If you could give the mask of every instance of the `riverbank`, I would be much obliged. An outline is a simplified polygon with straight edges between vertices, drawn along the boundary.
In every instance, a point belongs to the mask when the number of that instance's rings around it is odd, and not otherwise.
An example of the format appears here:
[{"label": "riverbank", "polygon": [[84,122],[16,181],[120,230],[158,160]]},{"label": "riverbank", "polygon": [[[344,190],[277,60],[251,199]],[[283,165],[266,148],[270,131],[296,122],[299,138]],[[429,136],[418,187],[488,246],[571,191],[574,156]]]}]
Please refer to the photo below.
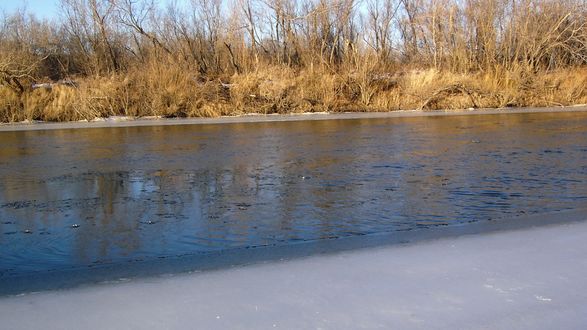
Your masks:
[{"label": "riverbank", "polygon": [[256,113],[265,114],[293,114],[323,112],[379,112],[418,109],[418,110],[467,109],[563,106],[587,103],[587,93],[584,87],[587,80],[587,69],[580,67],[544,72],[527,72],[495,71],[460,73],[430,69],[399,71],[379,70],[361,73],[353,71],[329,72],[266,65],[250,72],[220,77],[196,77],[173,62],[166,64],[158,62],[155,67],[140,67],[128,72],[77,78],[73,81],[47,82],[35,81],[34,88],[20,91],[0,86],[0,122],[42,121],[63,122],[122,116],[139,118],[152,117],[179,118],[215,118]]},{"label": "riverbank", "polygon": [[[587,103],[586,30],[583,19],[587,13],[581,0],[551,1],[538,5],[487,2],[473,5],[459,1],[389,5],[383,3],[359,11],[352,1],[344,4],[319,2],[297,7],[295,3],[275,5],[260,1],[243,7],[237,3],[169,7],[157,1],[138,0],[101,7],[93,3],[68,2],[56,9],[60,18],[54,21],[40,20],[26,10],[5,13],[6,24],[0,30],[0,122],[89,120],[114,116],[156,116],[182,118],[251,114],[357,111],[371,112],[413,109],[437,110],[442,109],[559,106]],[[94,26],[95,31],[79,28]],[[505,14],[519,11],[525,15]]]},{"label": "riverbank", "polygon": [[235,116],[227,116],[215,118],[172,118],[172,119],[156,117],[145,118],[123,117],[118,116],[90,121],[64,122],[36,122],[0,123],[0,132],[11,131],[43,130],[62,129],[95,128],[122,127],[153,126],[188,125],[215,124],[298,121],[311,120],[333,120],[356,119],[391,118],[450,116],[481,115],[534,113],[554,113],[587,112],[587,105],[578,105],[565,107],[528,108],[467,109],[463,110],[436,110],[432,111],[416,110],[402,110],[386,112],[343,112],[331,113],[327,112],[290,114],[273,114],[269,115],[259,114],[251,114]]},{"label": "riverbank", "polygon": [[336,329],[394,327],[405,329],[468,328],[500,328],[521,329],[584,328],[587,324],[587,318],[584,312],[587,307],[587,258],[583,248],[587,235],[587,221],[435,240],[414,244],[375,248],[206,272],[104,284],[76,289],[0,298],[0,317],[4,327],[12,329],[75,329],[182,328],[199,327],[208,329],[235,328],[315,328]]}]

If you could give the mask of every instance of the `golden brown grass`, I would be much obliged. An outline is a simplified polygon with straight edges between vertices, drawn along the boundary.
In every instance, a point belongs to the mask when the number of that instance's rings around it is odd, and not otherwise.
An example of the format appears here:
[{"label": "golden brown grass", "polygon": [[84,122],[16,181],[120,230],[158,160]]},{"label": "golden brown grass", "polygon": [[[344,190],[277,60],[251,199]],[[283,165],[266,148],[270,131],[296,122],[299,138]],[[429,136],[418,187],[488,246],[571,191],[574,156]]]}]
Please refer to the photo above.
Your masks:
[{"label": "golden brown grass", "polygon": [[0,86],[0,122],[14,122],[21,121],[25,119],[24,115],[23,106],[20,99],[16,93],[10,89],[5,87]]},{"label": "golden brown grass", "polygon": [[76,87],[56,85],[51,89],[28,90],[20,96],[8,88],[0,88],[0,122],[16,122],[24,120],[65,121],[88,120],[116,115],[139,117],[148,116],[177,117],[215,117],[223,115],[240,115],[248,113],[281,113],[334,111],[389,111],[401,109],[450,109],[537,106],[557,106],[587,103],[587,68],[578,68],[530,74],[522,70],[506,70],[497,67],[489,71],[467,74],[459,74],[432,69],[404,71],[350,70],[343,74],[317,70],[305,69],[299,71],[283,66],[269,66],[249,73],[211,79],[205,79],[172,65],[153,64],[147,67],[129,70],[125,75],[79,78]]}]

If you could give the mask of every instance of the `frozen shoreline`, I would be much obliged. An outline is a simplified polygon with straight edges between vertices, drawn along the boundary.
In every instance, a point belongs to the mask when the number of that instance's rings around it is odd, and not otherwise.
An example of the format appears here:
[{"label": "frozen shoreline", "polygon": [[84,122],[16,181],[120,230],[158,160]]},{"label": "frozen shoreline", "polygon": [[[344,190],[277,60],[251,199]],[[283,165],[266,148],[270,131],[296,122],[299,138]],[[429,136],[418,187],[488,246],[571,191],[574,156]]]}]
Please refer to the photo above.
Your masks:
[{"label": "frozen shoreline", "polygon": [[587,256],[584,243],[587,239],[587,222],[583,221],[522,229],[433,240],[413,244],[371,248],[207,272],[137,280],[91,286],[76,289],[0,298],[0,318],[4,327],[11,329],[59,329],[198,328],[213,329],[238,328],[253,329],[278,328],[322,328],[327,329],[381,328],[421,329],[440,328],[577,329],[587,327]]},{"label": "frozen shoreline", "polygon": [[218,251],[171,256],[163,258],[149,258],[141,261],[95,265],[88,267],[57,269],[44,272],[35,272],[13,276],[0,276],[0,298],[23,293],[70,289],[90,286],[104,282],[115,282],[122,278],[135,280],[199,271],[212,271],[284,260],[293,260],[314,256],[390,246],[421,243],[441,239],[455,238],[464,236],[484,234],[571,223],[586,220],[587,209],[573,209],[563,211],[499,218],[488,221],[479,221],[458,225],[400,231],[383,232],[366,235],[357,235],[307,241],[294,244],[284,244],[228,249]]},{"label": "frozen shoreline", "polygon": [[65,129],[96,128],[127,127],[150,126],[194,125],[209,124],[249,123],[268,122],[282,122],[312,120],[333,120],[356,119],[389,118],[424,117],[445,116],[480,115],[503,114],[540,113],[554,113],[587,112],[587,105],[579,105],[575,106],[540,108],[512,108],[490,109],[458,110],[437,110],[433,111],[413,110],[402,110],[386,112],[359,112],[325,113],[277,114],[266,115],[260,114],[249,114],[237,116],[214,118],[188,118],[168,119],[156,118],[152,119],[124,117],[115,117],[86,122],[63,122],[55,123],[43,122],[21,123],[0,123],[0,132]]}]

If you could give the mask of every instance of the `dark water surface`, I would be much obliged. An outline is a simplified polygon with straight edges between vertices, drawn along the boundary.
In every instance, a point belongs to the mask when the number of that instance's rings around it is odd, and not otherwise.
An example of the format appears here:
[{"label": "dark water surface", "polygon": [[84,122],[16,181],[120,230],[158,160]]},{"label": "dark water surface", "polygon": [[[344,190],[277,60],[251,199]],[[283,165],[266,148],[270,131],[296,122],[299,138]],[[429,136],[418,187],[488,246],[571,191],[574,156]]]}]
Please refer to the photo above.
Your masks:
[{"label": "dark water surface", "polygon": [[587,113],[554,113],[375,119],[86,129],[44,131],[0,132],[0,279],[54,270],[155,259],[250,246],[278,245],[332,238],[388,232],[402,233],[417,228],[431,230],[443,226],[459,226],[501,218],[514,218],[519,215],[587,207]]}]

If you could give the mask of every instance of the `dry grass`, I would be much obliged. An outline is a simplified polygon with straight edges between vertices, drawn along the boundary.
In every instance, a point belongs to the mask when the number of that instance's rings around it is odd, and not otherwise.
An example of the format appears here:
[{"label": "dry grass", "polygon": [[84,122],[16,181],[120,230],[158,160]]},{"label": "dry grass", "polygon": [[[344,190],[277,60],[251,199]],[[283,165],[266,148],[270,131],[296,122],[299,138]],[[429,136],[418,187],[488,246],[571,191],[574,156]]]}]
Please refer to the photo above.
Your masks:
[{"label": "dry grass", "polygon": [[[586,102],[585,87],[587,76],[587,11],[582,0],[502,1],[489,0],[467,1],[374,1],[359,11],[354,1],[309,1],[302,6],[293,1],[193,1],[191,6],[170,6],[166,9],[156,1],[111,1],[112,6],[97,6],[96,1],[64,1],[64,20],[57,22],[41,21],[22,10],[6,16],[0,30],[0,121],[5,122],[28,120],[66,121],[112,116],[210,117],[251,113],[278,113],[332,111],[386,111],[402,109],[445,109],[567,105]],[[69,78],[78,82],[75,87],[58,85],[51,89],[32,90],[31,84]],[[89,29],[71,29],[67,27],[86,25]]]},{"label": "dry grass", "polygon": [[10,89],[6,87],[0,86],[0,122],[16,122],[21,121],[25,119],[24,114],[24,108],[22,103],[20,99],[16,93]]},{"label": "dry grass", "polygon": [[555,106],[587,103],[587,68],[579,68],[543,73],[529,74],[522,70],[506,70],[497,67],[489,71],[465,75],[431,69],[421,70],[386,72],[376,71],[373,66],[367,70],[350,70],[344,74],[306,69],[298,71],[284,66],[270,66],[249,73],[207,80],[172,65],[160,65],[156,63],[145,68],[135,68],[124,75],[114,75],[107,77],[89,77],[78,79],[76,87],[57,85],[50,89],[28,90],[20,96],[8,88],[0,88],[0,122],[16,122],[24,120],[65,121],[88,120],[116,115],[139,117],[146,116],[179,117],[212,117],[250,113],[280,113],[333,111],[389,111],[401,109],[459,109],[475,107],[485,108],[515,106]]}]

